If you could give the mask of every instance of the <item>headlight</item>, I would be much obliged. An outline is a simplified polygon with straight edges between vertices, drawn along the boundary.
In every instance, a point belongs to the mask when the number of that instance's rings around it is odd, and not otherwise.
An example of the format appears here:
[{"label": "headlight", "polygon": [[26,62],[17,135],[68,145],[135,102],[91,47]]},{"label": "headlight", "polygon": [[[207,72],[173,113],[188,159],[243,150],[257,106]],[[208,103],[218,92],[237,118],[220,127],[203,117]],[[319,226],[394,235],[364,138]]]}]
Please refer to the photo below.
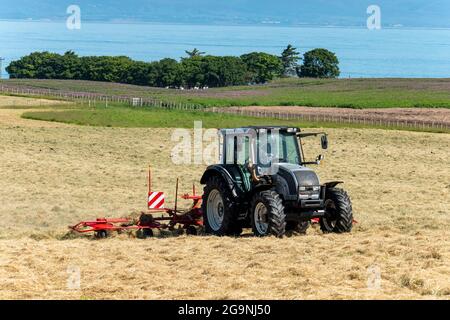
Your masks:
[{"label": "headlight", "polygon": [[316,191],[314,192],[320,191],[320,186],[311,186],[313,187],[300,186],[299,189],[300,192],[311,191]]},{"label": "headlight", "polygon": [[318,200],[320,197],[320,186],[300,186],[299,189],[299,198],[303,200]]}]

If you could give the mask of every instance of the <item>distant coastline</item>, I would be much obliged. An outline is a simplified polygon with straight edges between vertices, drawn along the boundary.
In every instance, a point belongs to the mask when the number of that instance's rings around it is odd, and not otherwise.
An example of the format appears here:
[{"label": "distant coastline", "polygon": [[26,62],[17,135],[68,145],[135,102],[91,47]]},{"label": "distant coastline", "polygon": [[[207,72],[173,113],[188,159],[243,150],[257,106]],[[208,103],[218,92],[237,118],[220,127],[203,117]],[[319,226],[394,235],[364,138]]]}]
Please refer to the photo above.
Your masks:
[{"label": "distant coastline", "polygon": [[[101,24],[134,25],[172,25],[177,26],[181,25],[198,26],[216,26],[239,27],[243,26],[250,27],[269,27],[292,28],[328,28],[351,29],[365,29],[367,28],[365,24],[322,24],[300,23],[287,23],[279,21],[273,22],[262,21],[258,22],[250,22],[246,23],[240,22],[228,22],[222,21],[212,22],[191,22],[159,21],[136,20],[116,19],[107,20],[83,19],[83,23],[90,24]],[[381,26],[383,29],[422,30],[450,30],[450,26],[446,27],[430,26],[414,26],[399,24],[389,24]],[[29,18],[18,19],[0,18],[0,22],[22,22],[45,23],[66,23],[66,18],[39,19]]]},{"label": "distant coastline", "polygon": [[2,74],[6,78],[5,68],[10,62],[35,51],[50,51],[62,54],[70,49],[82,56],[111,56],[124,55],[138,61],[154,61],[167,57],[178,60],[188,50],[195,48],[212,55],[238,56],[245,53],[256,51],[278,54],[287,43],[291,43],[302,53],[321,46],[335,52],[340,59],[341,78],[448,78],[450,74],[450,31],[445,28],[405,27],[393,28],[385,27],[381,30],[372,30],[359,26],[289,26],[277,24],[240,25],[208,24],[199,24],[123,21],[114,23],[102,21],[98,22],[88,21],[83,23],[81,30],[68,30],[65,25],[65,20],[50,21],[2,19],[0,23],[0,56],[4,58]]}]

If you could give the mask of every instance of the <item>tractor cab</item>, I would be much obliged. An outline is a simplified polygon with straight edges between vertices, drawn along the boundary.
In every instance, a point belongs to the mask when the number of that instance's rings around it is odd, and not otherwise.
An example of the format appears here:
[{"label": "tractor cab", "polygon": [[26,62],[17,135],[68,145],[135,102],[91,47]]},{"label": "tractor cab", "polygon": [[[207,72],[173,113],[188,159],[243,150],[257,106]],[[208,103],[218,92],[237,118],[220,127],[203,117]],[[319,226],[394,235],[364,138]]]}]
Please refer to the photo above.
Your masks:
[{"label": "tractor cab", "polygon": [[302,144],[299,142],[301,138],[312,136],[322,135],[322,148],[327,150],[328,146],[327,134],[323,133],[301,133],[299,128],[277,127],[247,127],[249,128],[225,129],[219,130],[219,139],[220,143],[219,150],[220,163],[224,165],[229,164],[247,165],[251,164],[257,166],[261,175],[271,173],[268,169],[279,164],[288,164],[302,166],[309,164],[319,164],[323,157],[322,155],[318,156],[314,162],[306,162],[304,158]]},{"label": "tractor cab", "polygon": [[[304,133],[299,128],[291,127],[268,126],[266,127],[249,127],[219,130],[219,159],[218,164],[208,167],[200,182],[206,185],[203,201],[203,210],[206,232],[218,235],[239,233],[247,225],[251,225],[255,234],[263,236],[271,234],[282,236],[287,229],[303,230],[312,218],[329,219],[335,219],[326,211],[327,201],[331,190],[342,190],[334,188],[339,182],[332,182],[321,184],[318,175],[306,165],[319,164],[324,157],[320,155],[313,161],[306,161],[301,140],[313,136],[321,136],[322,149],[328,149],[328,138],[326,133]],[[343,232],[351,228],[347,225],[325,226],[325,221],[323,229]]]}]

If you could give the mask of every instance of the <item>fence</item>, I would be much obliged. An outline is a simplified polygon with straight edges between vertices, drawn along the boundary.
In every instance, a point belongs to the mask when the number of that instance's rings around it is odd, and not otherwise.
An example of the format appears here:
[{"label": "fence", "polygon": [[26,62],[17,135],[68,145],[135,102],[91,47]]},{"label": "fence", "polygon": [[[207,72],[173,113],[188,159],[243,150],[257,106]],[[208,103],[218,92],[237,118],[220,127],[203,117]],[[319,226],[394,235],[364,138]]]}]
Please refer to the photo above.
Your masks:
[{"label": "fence", "polygon": [[347,124],[354,124],[375,126],[397,128],[404,128],[420,130],[432,129],[435,130],[450,130],[450,124],[442,122],[417,120],[396,119],[392,120],[370,117],[347,115],[349,116],[322,114],[307,114],[283,112],[262,111],[246,110],[243,108],[236,109],[230,108],[208,108],[213,112],[223,113],[262,118],[268,118],[284,120],[294,120],[304,122]]},{"label": "fence", "polygon": [[185,103],[165,101],[155,99],[132,96],[114,95],[105,95],[96,93],[78,92],[49,89],[38,89],[0,85],[0,92],[7,94],[28,96],[51,97],[63,100],[80,101],[83,103],[95,104],[99,102],[103,103],[107,106],[109,102],[114,103],[128,104],[135,107],[151,107],[191,111],[196,111],[231,114],[235,115],[286,120],[295,120],[305,122],[321,122],[341,124],[354,124],[398,128],[404,128],[420,130],[450,130],[450,124],[445,122],[428,121],[418,120],[399,119],[392,120],[379,118],[348,115],[348,116],[324,114],[308,114],[281,112],[245,110],[244,108],[222,108],[212,107],[208,108],[200,105]]},{"label": "fence", "polygon": [[392,120],[379,118],[359,116],[350,115],[346,116],[339,115],[319,114],[306,114],[287,112],[259,111],[232,108],[208,108],[208,111],[220,113],[224,113],[245,116],[260,118],[266,118],[306,122],[314,122],[319,123],[321,122],[341,124],[358,124],[364,126],[375,126],[395,128],[404,128],[420,130],[432,129],[435,130],[450,130],[450,124],[443,122],[417,120],[397,119]]},{"label": "fence", "polygon": [[127,104],[131,106],[148,107],[156,107],[168,109],[191,110],[197,110],[204,109],[204,107],[199,105],[193,104],[165,101],[155,99],[121,95],[105,95],[96,93],[80,92],[67,91],[51,89],[40,89],[9,86],[1,85],[0,88],[0,92],[4,94],[41,97],[50,97],[62,100],[81,101],[84,103],[88,103],[92,102],[94,104],[101,102],[106,104],[111,103],[116,103]]}]

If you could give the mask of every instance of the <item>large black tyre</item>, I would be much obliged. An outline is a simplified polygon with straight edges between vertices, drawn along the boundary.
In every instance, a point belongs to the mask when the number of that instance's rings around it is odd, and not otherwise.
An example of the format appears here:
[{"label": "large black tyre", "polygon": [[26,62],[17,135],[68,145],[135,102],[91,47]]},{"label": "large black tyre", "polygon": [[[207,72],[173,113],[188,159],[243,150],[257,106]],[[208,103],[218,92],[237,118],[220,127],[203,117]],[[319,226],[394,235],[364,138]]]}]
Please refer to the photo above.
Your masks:
[{"label": "large black tyre", "polygon": [[237,207],[230,190],[221,177],[215,176],[211,176],[208,180],[204,189],[203,199],[202,203],[203,219],[206,234],[210,234],[218,236],[238,236],[242,231],[238,221],[237,222],[238,212]]},{"label": "large black tyre", "polygon": [[280,238],[284,236],[286,232],[286,217],[283,204],[281,199],[277,192],[270,190],[257,193],[253,198],[250,213],[253,233],[257,236],[261,237],[273,235]]},{"label": "large black tyre", "polygon": [[301,234],[306,234],[307,230],[310,226],[310,221],[299,221],[301,222],[293,221],[288,221],[286,227],[286,231],[289,232],[295,232]]},{"label": "large black tyre", "polygon": [[352,204],[347,192],[342,189],[336,188],[331,188],[326,190],[325,211],[325,216],[320,219],[320,224],[321,230],[325,233],[342,233],[351,232],[353,224],[353,219]]}]

